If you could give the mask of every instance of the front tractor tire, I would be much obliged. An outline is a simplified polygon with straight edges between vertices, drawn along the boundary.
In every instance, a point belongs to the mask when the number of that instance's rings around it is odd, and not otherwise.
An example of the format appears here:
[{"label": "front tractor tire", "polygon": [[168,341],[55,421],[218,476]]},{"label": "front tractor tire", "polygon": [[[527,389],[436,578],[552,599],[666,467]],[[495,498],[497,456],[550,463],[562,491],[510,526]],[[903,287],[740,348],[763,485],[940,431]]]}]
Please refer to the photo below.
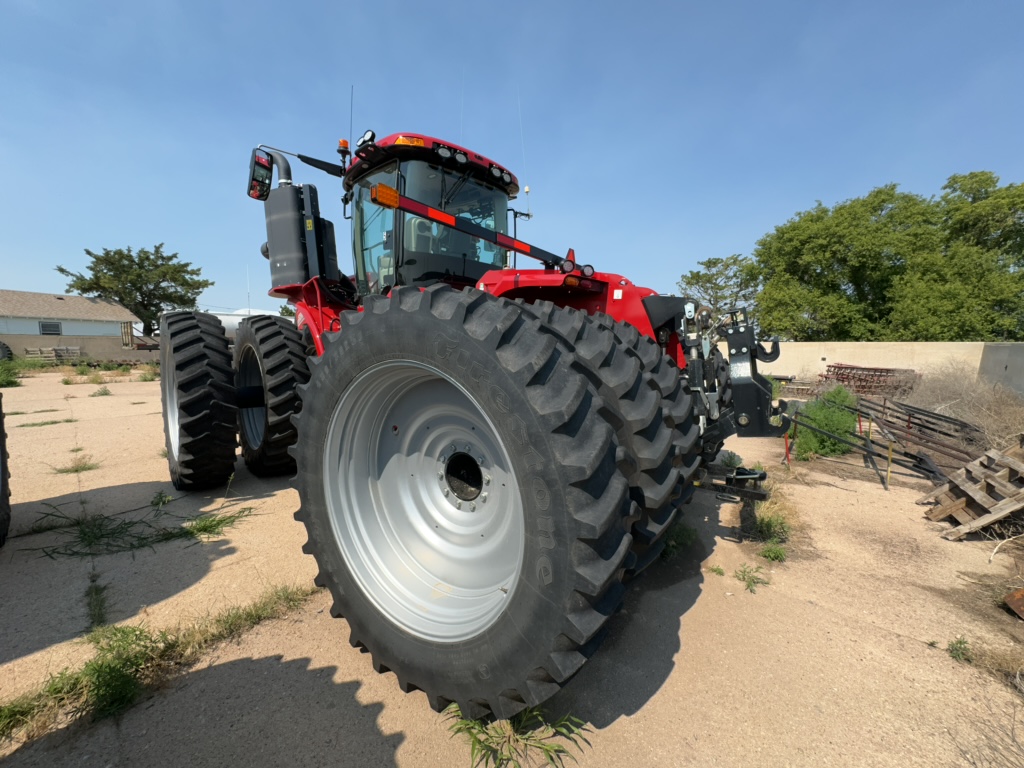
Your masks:
[{"label": "front tractor tire", "polygon": [[180,311],[163,314],[160,323],[161,389],[168,465],[174,488],[185,491],[203,490],[224,485],[233,474],[237,447],[236,434],[237,412],[230,350],[222,324],[214,315],[199,312]]},{"label": "front tractor tire", "polygon": [[509,717],[552,696],[579,669],[599,642],[605,622],[622,600],[621,576],[632,539],[626,529],[631,505],[627,482],[617,467],[615,430],[600,416],[601,401],[586,378],[572,367],[573,353],[516,304],[471,289],[461,293],[437,284],[425,289],[397,288],[387,297],[368,298],[363,312],[345,312],[340,333],[326,337],[324,354],[311,362],[311,379],[302,392],[303,409],[297,418],[301,438],[294,447],[301,507],[296,515],[310,535],[304,550],[319,562],[318,581],[334,594],[333,614],[348,619],[352,644],[370,651],[377,671],[394,671],[403,690],[421,689],[437,711],[455,701],[465,717]]},{"label": "front tractor tire", "polygon": [[295,462],[287,450],[295,443],[297,434],[291,418],[301,407],[297,388],[309,379],[305,348],[301,334],[293,322],[286,318],[266,315],[247,318],[240,323],[235,338],[235,383],[238,396],[238,429],[243,458],[248,468],[254,475],[265,477],[295,473]]}]

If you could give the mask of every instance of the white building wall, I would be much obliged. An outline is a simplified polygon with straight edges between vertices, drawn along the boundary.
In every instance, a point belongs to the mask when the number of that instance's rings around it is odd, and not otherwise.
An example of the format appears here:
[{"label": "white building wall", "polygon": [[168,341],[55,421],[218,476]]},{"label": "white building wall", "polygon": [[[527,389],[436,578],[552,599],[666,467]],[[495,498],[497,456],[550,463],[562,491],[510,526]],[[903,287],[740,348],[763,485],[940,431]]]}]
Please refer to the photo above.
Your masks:
[{"label": "white building wall", "polygon": [[95,321],[42,318],[6,318],[0,317],[0,334],[21,335],[40,335],[40,321],[61,322],[61,336],[121,336],[121,323],[116,321]]}]

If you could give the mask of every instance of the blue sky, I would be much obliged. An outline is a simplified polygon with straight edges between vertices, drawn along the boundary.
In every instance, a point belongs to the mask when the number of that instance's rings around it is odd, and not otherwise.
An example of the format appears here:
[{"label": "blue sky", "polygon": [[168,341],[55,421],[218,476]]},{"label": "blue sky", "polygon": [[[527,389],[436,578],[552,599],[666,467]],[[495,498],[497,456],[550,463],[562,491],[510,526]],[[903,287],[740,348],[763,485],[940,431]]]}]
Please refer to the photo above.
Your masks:
[{"label": "blue sky", "polygon": [[[0,288],[62,292],[67,282],[52,267],[86,268],[83,250],[164,244],[217,283],[200,297],[201,308],[245,307],[247,267],[253,306],[274,309],[281,303],[268,298],[269,269],[257,250],[265,237],[262,206],[243,194],[250,149],[260,142],[328,159],[349,129],[349,93],[355,85],[354,133],[416,131],[459,142],[510,167],[531,190],[532,221],[520,224],[520,238],[561,254],[573,246],[579,259],[665,293],[701,258],[751,252],[760,237],[819,199],[829,205],[893,181],[918,194],[937,195],[949,174],[991,169],[1006,182],[1023,182],[1024,5],[1019,0],[903,2],[570,2],[324,3],[0,0]],[[348,227],[341,217],[339,181],[297,165],[295,179],[318,185],[323,213],[336,221],[341,263],[350,264]]]}]

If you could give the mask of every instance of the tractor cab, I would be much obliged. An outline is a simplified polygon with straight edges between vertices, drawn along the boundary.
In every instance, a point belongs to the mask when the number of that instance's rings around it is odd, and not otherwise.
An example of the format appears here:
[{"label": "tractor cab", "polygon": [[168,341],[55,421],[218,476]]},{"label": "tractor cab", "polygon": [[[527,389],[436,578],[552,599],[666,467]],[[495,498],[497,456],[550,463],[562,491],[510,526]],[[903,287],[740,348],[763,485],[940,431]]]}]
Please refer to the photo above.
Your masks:
[{"label": "tractor cab", "polygon": [[[387,293],[392,286],[438,281],[460,286],[475,284],[488,271],[507,267],[509,252],[494,242],[495,234],[507,235],[508,202],[519,190],[514,176],[504,168],[469,150],[419,135],[399,134],[376,141],[370,132],[361,139],[344,180],[346,202],[352,203],[352,232],[356,287],[360,295]],[[388,198],[397,195],[420,204],[417,213],[390,205]],[[491,235],[491,241],[470,234],[476,228]]]}]

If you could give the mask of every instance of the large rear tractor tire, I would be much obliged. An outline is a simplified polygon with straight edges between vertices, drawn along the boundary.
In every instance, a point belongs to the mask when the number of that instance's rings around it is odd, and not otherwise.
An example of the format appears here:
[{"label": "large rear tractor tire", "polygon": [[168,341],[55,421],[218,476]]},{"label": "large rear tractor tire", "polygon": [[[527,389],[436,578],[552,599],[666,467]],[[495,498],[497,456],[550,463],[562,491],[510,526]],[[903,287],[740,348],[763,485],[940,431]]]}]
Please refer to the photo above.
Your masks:
[{"label": "large rear tractor tire", "polygon": [[[591,381],[606,407],[604,415],[615,428],[623,459],[619,464],[630,484],[632,496],[638,507],[634,516],[633,547],[638,564],[646,568],[650,521],[662,518],[669,507],[674,508],[681,480],[675,451],[673,425],[662,408],[662,392],[652,373],[633,347],[622,343],[610,324],[573,308],[562,308],[543,301],[525,306],[527,310],[537,315],[549,330],[553,331],[574,350],[580,369]],[[636,572],[636,565],[629,568],[630,576]]]},{"label": "large rear tractor tire", "polygon": [[633,548],[637,561],[634,572],[639,573],[652,563],[664,550],[666,534],[677,516],[679,507],[690,500],[694,491],[693,482],[700,464],[699,425],[694,417],[694,399],[685,377],[675,363],[653,339],[642,334],[633,326],[604,315],[595,315],[593,321],[611,329],[621,344],[638,356],[661,396],[662,413],[672,432],[673,461],[678,471],[676,487],[668,500],[660,507],[648,507],[633,529]]},{"label": "large rear tractor tire", "polygon": [[4,424],[3,397],[0,393],[0,548],[5,542],[9,531],[11,519],[10,492],[9,480],[10,478],[6,434]]},{"label": "large rear tractor tire", "polygon": [[13,354],[11,349],[5,342],[0,342],[0,361],[9,361],[13,359]]},{"label": "large rear tractor tire", "polygon": [[172,483],[176,489],[187,491],[208,489],[225,484],[234,472],[237,444],[236,435],[237,413],[229,344],[219,319],[206,313],[179,311],[162,315],[160,323],[161,387],[167,456]]},{"label": "large rear tractor tire", "polygon": [[457,701],[465,717],[509,717],[554,695],[592,653],[622,596],[621,574],[632,542],[626,526],[631,505],[628,484],[617,467],[615,431],[599,413],[603,405],[585,376],[573,368],[574,353],[514,303],[473,290],[461,292],[436,284],[424,289],[398,287],[387,297],[368,297],[362,313],[345,312],[340,333],[326,337],[324,355],[311,361],[311,381],[302,390],[303,408],[297,419],[302,438],[295,446],[301,519],[310,535],[304,550],[319,562],[318,580],[334,593],[333,614],[348,619],[352,644],[370,651],[377,671],[394,671],[403,690],[423,689],[435,710]]},{"label": "large rear tractor tire", "polygon": [[[295,443],[297,434],[291,418],[301,407],[297,388],[308,380],[309,374],[302,334],[288,318],[267,315],[247,318],[240,323],[235,338],[235,385],[240,399],[238,411],[239,440],[246,465],[253,474],[264,477],[295,473],[295,462],[287,450]],[[252,404],[249,399],[254,398],[261,404]]]}]

